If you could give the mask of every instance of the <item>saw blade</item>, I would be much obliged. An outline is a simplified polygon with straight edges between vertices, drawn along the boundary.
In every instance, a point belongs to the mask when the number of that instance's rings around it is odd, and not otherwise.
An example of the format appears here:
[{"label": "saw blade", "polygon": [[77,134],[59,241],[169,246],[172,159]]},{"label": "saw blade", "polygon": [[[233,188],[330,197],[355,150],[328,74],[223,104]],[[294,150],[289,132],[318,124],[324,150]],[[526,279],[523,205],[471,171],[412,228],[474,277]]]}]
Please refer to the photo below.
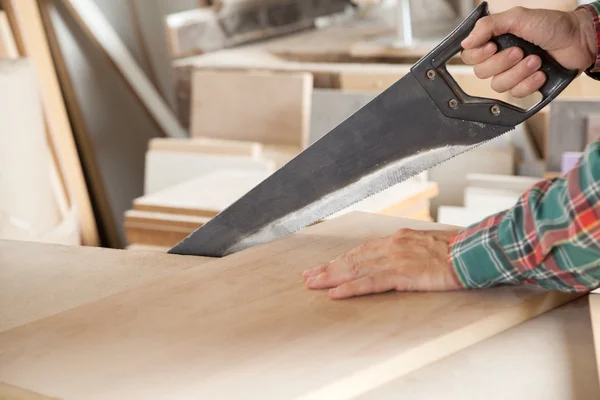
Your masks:
[{"label": "saw blade", "polygon": [[171,249],[168,253],[175,254],[221,257],[288,235],[323,219],[360,201],[422,172],[440,163],[498,136],[514,128],[449,118],[442,113],[413,75],[409,73],[246,194]]}]

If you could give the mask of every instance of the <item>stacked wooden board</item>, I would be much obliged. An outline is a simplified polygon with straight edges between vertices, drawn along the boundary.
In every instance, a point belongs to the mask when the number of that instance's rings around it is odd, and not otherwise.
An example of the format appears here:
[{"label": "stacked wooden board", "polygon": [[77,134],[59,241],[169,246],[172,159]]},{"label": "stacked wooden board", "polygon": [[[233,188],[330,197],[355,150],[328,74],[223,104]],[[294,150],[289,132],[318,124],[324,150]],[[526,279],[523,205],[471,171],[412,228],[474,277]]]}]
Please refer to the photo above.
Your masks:
[{"label": "stacked wooden board", "polygon": [[[228,168],[223,170],[209,173],[157,192],[136,199],[133,203],[133,208],[125,213],[125,228],[129,245],[157,246],[160,250],[173,246],[245,194],[269,176],[270,172],[245,170]],[[419,220],[430,221],[430,200],[438,194],[437,184],[424,181],[421,176],[389,189],[329,217],[328,219],[336,217],[352,211],[360,211],[399,216]]]},{"label": "stacked wooden board", "polygon": [[[0,394],[4,396],[11,390],[68,400],[85,398],[90,399],[166,397],[191,398],[222,398],[253,397],[287,399],[347,399],[356,397],[581,296],[522,287],[505,287],[487,290],[443,293],[395,293],[338,301],[328,299],[326,292],[305,290],[300,278],[303,269],[327,261],[371,238],[388,235],[401,228],[438,230],[452,228],[434,224],[359,213],[354,213],[306,229],[294,235],[207,263],[197,257],[166,256],[162,258],[147,256],[147,265],[177,264],[186,269],[170,276],[0,333]],[[68,254],[52,260],[61,266],[75,262]],[[2,251],[2,258],[13,253]]]},{"label": "stacked wooden board", "polygon": [[508,175],[494,174],[467,174],[467,184],[464,191],[463,206],[452,206],[444,205],[439,208],[437,221],[441,223],[446,224],[465,227],[478,222],[492,215],[509,209],[517,203],[523,193],[541,180],[541,178],[524,177]]}]

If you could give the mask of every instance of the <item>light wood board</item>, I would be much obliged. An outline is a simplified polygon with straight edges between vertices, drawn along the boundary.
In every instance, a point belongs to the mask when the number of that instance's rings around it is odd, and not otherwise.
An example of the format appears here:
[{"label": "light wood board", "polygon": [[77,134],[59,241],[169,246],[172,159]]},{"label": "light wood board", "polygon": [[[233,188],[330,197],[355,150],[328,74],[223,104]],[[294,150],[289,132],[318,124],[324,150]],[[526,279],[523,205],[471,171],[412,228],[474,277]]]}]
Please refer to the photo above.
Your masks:
[{"label": "light wood board", "polygon": [[192,120],[190,130],[192,137],[253,141],[261,143],[305,147],[309,142],[310,106],[311,94],[313,83],[310,73],[276,73],[216,71],[198,71],[193,76]]},{"label": "light wood board", "polygon": [[589,300],[590,314],[592,326],[596,358],[597,367],[599,380],[600,380],[600,291],[596,291],[599,293],[593,293],[589,295]]},{"label": "light wood board", "polygon": [[17,47],[8,18],[5,11],[0,10],[0,58],[13,58],[18,56],[18,51]]},{"label": "light wood board", "polygon": [[514,174],[516,154],[514,147],[510,146],[505,148],[499,148],[481,147],[470,150],[429,170],[429,179],[438,183],[439,187],[440,195],[432,201],[434,218],[438,217],[435,211],[439,205],[450,206],[463,206],[464,190],[467,185],[467,173],[482,173],[491,174],[510,175]]},{"label": "light wood board", "polygon": [[48,38],[69,112],[80,155],[93,198],[104,245],[117,248],[123,247],[125,243],[122,218],[125,211],[130,208],[133,199],[143,194],[144,164],[148,140],[164,134],[148,115],[145,109],[100,46],[89,40],[61,0],[47,0],[40,9],[46,29]]},{"label": "light wood board", "polygon": [[137,63],[107,20],[94,2],[89,0],[64,0],[64,4],[69,10],[71,14],[90,40],[98,45],[112,61],[117,69],[137,96],[153,120],[162,130],[167,137],[186,137],[187,135],[178,122],[165,101]]},{"label": "light wood board", "polygon": [[[349,399],[365,393],[397,378],[512,327],[580,296],[576,294],[538,291],[531,288],[505,287],[482,291],[442,293],[395,293],[338,301],[328,299],[326,292],[305,290],[301,276],[303,269],[325,262],[370,238],[391,233],[401,228],[444,229],[441,225],[359,213],[355,213],[304,230],[297,234],[229,256],[134,290],[110,297],[0,334],[0,380],[27,390],[64,399],[153,398],[223,398],[254,397],[280,399]],[[185,262],[195,265],[197,257],[188,257]]]},{"label": "light wood board", "polygon": [[43,111],[41,105],[34,64],[29,59],[8,60],[0,59],[0,212],[19,220],[33,233],[41,235],[58,225],[61,219],[61,213],[55,198],[54,187],[51,177],[51,165],[50,148],[46,139]]},{"label": "light wood board", "polygon": [[272,174],[266,171],[252,171],[240,169],[228,169],[222,171],[210,172],[198,178],[190,180],[155,193],[141,197],[135,200],[133,204],[134,209],[159,212],[173,212],[179,214],[212,217],[226,208]]},{"label": "light wood board", "polygon": [[55,69],[36,0],[0,0],[3,7],[10,21],[20,55],[29,58],[35,63],[38,83],[42,100],[48,132],[49,141],[58,166],[61,180],[64,184],[70,206],[76,206],[81,226],[82,244],[95,246],[100,243],[97,226],[76,145]]},{"label": "light wood board", "polygon": [[212,259],[196,257],[193,264],[183,257],[161,254],[90,247],[57,245],[5,240],[0,240],[0,320],[0,332],[118,293],[157,280],[162,279],[193,266],[200,266]]},{"label": "light wood board", "polygon": [[270,160],[256,159],[252,157],[228,156],[211,154],[189,153],[165,151],[151,151],[146,154],[146,160],[144,182],[144,195],[155,193],[159,191],[204,175],[221,170],[236,169],[243,169],[248,171],[267,172],[274,173],[276,168],[275,162]]},{"label": "light wood board", "polygon": [[257,142],[244,141],[224,140],[204,138],[185,138],[181,139],[169,138],[155,138],[149,141],[148,151],[186,152],[194,153],[227,155],[236,156],[259,157],[262,152],[263,148],[262,144]]}]

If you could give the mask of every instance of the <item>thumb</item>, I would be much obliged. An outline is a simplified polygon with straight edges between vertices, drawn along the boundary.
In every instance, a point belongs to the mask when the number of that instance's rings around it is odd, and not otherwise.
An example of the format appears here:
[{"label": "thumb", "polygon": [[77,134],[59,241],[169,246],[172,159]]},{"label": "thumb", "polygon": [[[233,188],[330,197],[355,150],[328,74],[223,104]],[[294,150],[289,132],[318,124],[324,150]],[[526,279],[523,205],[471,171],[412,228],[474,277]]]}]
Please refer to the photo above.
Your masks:
[{"label": "thumb", "polygon": [[528,17],[530,10],[522,7],[514,7],[504,12],[484,17],[478,20],[469,36],[463,40],[461,44],[464,49],[471,49],[479,47],[485,44],[493,37],[509,33],[522,37],[522,33],[520,27],[523,26],[522,21]]}]

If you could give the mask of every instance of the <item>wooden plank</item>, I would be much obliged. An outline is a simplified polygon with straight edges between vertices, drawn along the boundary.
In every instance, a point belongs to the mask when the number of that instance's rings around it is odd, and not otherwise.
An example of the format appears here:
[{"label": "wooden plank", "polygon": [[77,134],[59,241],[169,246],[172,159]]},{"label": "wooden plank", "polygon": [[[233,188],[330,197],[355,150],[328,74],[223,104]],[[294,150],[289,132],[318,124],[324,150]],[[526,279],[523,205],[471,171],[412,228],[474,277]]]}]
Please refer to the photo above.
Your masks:
[{"label": "wooden plank", "polygon": [[0,133],[0,181],[1,185],[0,212],[18,220],[35,235],[42,235],[57,226],[61,220],[61,212],[55,199],[55,188],[52,181],[50,149],[46,139],[43,112],[40,100],[34,64],[29,59],[7,60],[3,58],[0,62]]},{"label": "wooden plank", "polygon": [[[538,8],[551,9],[565,11],[571,11],[577,7],[580,2],[573,0],[488,0],[490,12],[493,13],[497,13],[502,12],[514,7],[519,6],[530,8]],[[480,4],[482,0],[475,0],[475,6]]]},{"label": "wooden plank", "polygon": [[312,84],[312,76],[307,73],[276,73],[213,71],[198,71],[194,74],[193,88],[191,135],[195,137],[252,141],[262,143],[306,147],[309,140],[310,106]]},{"label": "wooden plank", "polygon": [[461,227],[466,227],[479,222],[495,213],[488,208],[478,209],[480,208],[471,208],[455,206],[440,206],[437,211],[437,221],[442,224],[454,225]]},{"label": "wooden plank", "polygon": [[266,171],[253,171],[241,169],[228,169],[209,173],[201,177],[190,180],[154,193],[136,199],[133,204],[134,209],[159,212],[173,212],[177,214],[205,217],[213,217],[245,194],[272,174]]},{"label": "wooden plank", "polygon": [[237,156],[244,156],[256,158],[262,154],[263,148],[263,144],[256,142],[244,141],[224,140],[204,138],[187,138],[183,139],[163,138],[155,138],[149,141],[148,151],[187,152],[193,153],[226,155]]},{"label": "wooden plank", "polygon": [[0,399],[5,400],[61,400],[59,399],[45,396],[10,385],[0,382]]},{"label": "wooden plank", "polygon": [[146,166],[144,186],[144,194],[148,195],[173,186],[202,176],[208,173],[215,172],[220,170],[239,169],[258,172],[267,172],[272,173],[276,170],[274,161],[247,157],[204,154],[160,151],[153,151],[146,154]]},{"label": "wooden plank", "polygon": [[5,11],[0,10],[0,58],[14,58],[18,57],[18,50],[10,24],[7,16]]},{"label": "wooden plank", "polygon": [[503,189],[471,187],[467,187],[465,190],[464,199],[464,206],[469,209],[473,208],[475,209],[490,210],[490,214],[506,210],[515,206],[523,192]]},{"label": "wooden plank", "polygon": [[64,181],[69,197],[69,204],[77,207],[81,224],[82,244],[95,246],[100,243],[97,226],[82,168],[61,91],[56,72],[43,27],[38,7],[35,0],[1,0],[2,5],[8,16],[16,40],[20,55],[31,59],[36,64],[37,79],[44,108],[44,113],[48,129],[49,142],[56,157],[61,177]]},{"label": "wooden plank", "polygon": [[507,175],[513,175],[515,170],[515,160],[516,156],[514,148],[512,146],[504,148],[497,148],[481,147],[470,150],[429,170],[429,179],[434,182],[438,182],[440,195],[432,200],[433,216],[437,217],[436,209],[441,205],[448,206],[463,206],[464,192],[467,185],[467,174],[471,171],[477,171],[481,173]]},{"label": "wooden plank", "polygon": [[182,128],[163,99],[138,65],[104,16],[93,1],[87,0],[65,0],[64,3],[70,13],[87,37],[104,51],[145,108],[151,118],[160,128],[167,137],[183,137],[187,136]]},{"label": "wooden plank", "polygon": [[595,400],[600,398],[600,392],[587,296],[556,309],[432,364],[354,399],[356,400],[393,399],[427,400],[432,399],[475,400],[535,399],[554,400]]},{"label": "wooden plank", "polygon": [[[0,240],[0,302],[0,332],[77,307],[156,280],[163,279],[193,266],[189,259],[146,252],[134,252],[92,247],[58,245],[4,240]],[[196,265],[200,266],[211,259],[195,257]]]},{"label": "wooden plank", "polygon": [[598,376],[600,381],[600,292],[598,289],[596,292],[589,295],[589,299],[590,315],[591,319],[594,342],[596,358],[597,370]]},{"label": "wooden plank", "polygon": [[468,187],[496,189],[502,189],[520,192],[523,192],[543,179],[510,175],[490,174],[474,173],[470,173],[466,175]]},{"label": "wooden plank", "polygon": [[343,0],[320,0],[308,2],[304,0],[286,0],[288,1],[238,2],[225,2],[220,6],[196,9],[169,15],[166,19],[167,31],[171,56],[176,58],[205,53],[226,47],[231,47],[250,42],[289,34],[314,27],[315,18],[341,12],[347,6],[347,2]]},{"label": "wooden plank", "polygon": [[423,200],[431,200],[439,194],[438,188],[438,184],[434,182],[416,182],[413,180],[409,180],[394,186],[363,200],[352,206],[333,214],[327,219],[336,218],[347,213],[356,211],[389,215],[397,215],[398,210],[408,207]]},{"label": "wooden plank", "polygon": [[[189,270],[157,282],[74,309],[0,334],[0,378],[7,383],[41,393],[48,393],[65,400],[76,399],[168,397],[219,398],[256,397],[318,399],[347,399],[356,397],[397,378],[501,332],[582,295],[547,291],[522,287],[503,287],[489,290],[440,293],[392,293],[343,301],[330,301],[326,292],[306,290],[299,278],[306,267],[327,261],[373,237],[390,234],[401,228],[426,229],[445,229],[439,225],[360,213],[356,213],[308,228],[301,232]],[[185,257],[182,262],[195,265],[197,257]]]}]

